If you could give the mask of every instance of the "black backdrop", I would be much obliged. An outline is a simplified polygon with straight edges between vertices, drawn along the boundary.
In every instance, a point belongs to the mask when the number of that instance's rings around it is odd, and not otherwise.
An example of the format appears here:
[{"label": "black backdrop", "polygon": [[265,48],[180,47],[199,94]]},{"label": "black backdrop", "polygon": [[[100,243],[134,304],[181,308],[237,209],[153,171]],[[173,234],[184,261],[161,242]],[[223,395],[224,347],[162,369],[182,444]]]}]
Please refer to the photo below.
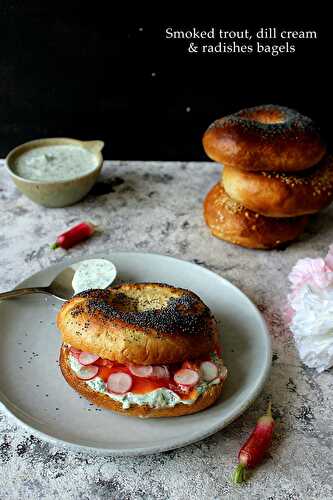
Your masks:
[{"label": "black backdrop", "polygon": [[[205,158],[201,144],[202,133],[213,119],[241,108],[262,103],[277,103],[293,107],[313,117],[320,125],[329,142],[332,108],[330,72],[325,66],[330,59],[329,31],[310,17],[305,24],[286,22],[280,27],[294,29],[318,29],[319,40],[298,42],[296,55],[275,56],[187,55],[183,41],[165,40],[164,29],[168,26],[188,29],[193,23],[162,23],[155,12],[156,20],[129,22],[127,16],[110,14],[103,2],[88,3],[73,1],[63,2],[33,2],[0,0],[0,153],[2,157],[15,145],[34,138],[50,136],[66,136],[85,139],[102,138],[106,143],[105,157],[116,159],[200,160]],[[255,25],[223,19],[217,23],[213,16],[212,22],[227,29],[256,28],[267,24],[262,20]]]}]

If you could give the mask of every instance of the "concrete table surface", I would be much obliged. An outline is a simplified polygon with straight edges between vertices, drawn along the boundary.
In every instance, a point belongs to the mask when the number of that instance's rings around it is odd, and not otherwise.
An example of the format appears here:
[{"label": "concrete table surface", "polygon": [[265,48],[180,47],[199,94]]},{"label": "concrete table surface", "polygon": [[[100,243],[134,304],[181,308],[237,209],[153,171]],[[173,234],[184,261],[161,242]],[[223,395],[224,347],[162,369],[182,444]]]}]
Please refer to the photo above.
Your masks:
[{"label": "concrete table surface", "polygon": [[[319,374],[303,366],[300,362],[292,339],[284,325],[282,310],[287,291],[287,274],[299,257],[324,255],[329,244],[333,242],[333,210],[329,209],[313,218],[303,238],[285,250],[271,251],[252,251],[228,244],[212,237],[203,220],[202,202],[206,192],[219,178],[220,167],[212,163],[106,162],[101,178],[91,193],[80,204],[64,209],[47,209],[34,204],[17,191],[4,168],[0,168],[0,287],[3,292],[31,274],[66,258],[65,250],[51,251],[49,245],[57,235],[76,223],[86,219],[94,222],[102,228],[101,234],[70,250],[68,254],[76,259],[98,252],[135,250],[162,253],[195,262],[210,269],[228,279],[242,290],[256,303],[268,322],[273,344],[273,364],[270,378],[262,394],[245,414],[224,430],[205,440],[185,448],[153,456],[133,458],[98,457],[76,453],[53,446],[38,439],[15,424],[13,420],[2,415],[0,425],[0,498],[19,499],[156,499],[297,499],[333,499],[333,466],[332,371]],[[229,482],[239,447],[254,426],[256,419],[264,412],[268,398],[272,398],[277,423],[275,437],[269,456],[244,487],[235,487]]]}]

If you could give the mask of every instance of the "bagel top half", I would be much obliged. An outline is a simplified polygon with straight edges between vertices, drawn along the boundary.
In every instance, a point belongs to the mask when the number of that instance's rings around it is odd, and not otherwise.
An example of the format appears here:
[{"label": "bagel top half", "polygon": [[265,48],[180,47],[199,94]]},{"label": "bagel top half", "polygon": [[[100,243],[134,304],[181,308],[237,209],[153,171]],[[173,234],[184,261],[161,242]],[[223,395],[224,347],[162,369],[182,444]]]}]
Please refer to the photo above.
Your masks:
[{"label": "bagel top half", "polygon": [[63,305],[57,316],[57,325],[61,333],[63,342],[83,351],[95,354],[103,358],[125,363],[146,364],[168,364],[182,362],[188,359],[194,359],[207,354],[216,348],[218,335],[215,321],[209,309],[196,294],[187,290],[157,283],[144,283],[142,284],[124,284],[103,290],[88,290],[75,296]]}]

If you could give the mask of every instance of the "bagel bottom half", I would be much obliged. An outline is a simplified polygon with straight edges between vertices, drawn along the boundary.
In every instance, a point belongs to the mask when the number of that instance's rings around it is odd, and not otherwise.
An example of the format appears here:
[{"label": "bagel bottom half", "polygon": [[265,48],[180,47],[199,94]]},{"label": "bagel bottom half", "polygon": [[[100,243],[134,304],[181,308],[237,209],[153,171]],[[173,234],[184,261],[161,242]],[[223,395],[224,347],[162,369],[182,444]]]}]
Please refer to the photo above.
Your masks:
[{"label": "bagel bottom half", "polygon": [[68,358],[69,354],[69,350],[66,346],[62,345],[60,352],[59,364],[62,373],[65,379],[70,386],[81,395],[99,407],[102,407],[124,415],[131,416],[149,418],[183,416],[199,412],[213,405],[220,396],[222,391],[223,382],[212,386],[205,391],[193,404],[188,405],[180,403],[173,407],[161,408],[152,408],[147,405],[134,405],[127,409],[123,409],[121,403],[113,400],[107,395],[92,390],[85,382],[77,377],[70,367]]},{"label": "bagel bottom half", "polygon": [[204,202],[204,215],[206,222],[214,236],[221,239],[244,247],[256,249],[271,249],[283,246],[299,237],[303,232],[306,224],[308,220],[307,216],[288,218],[276,218],[266,217],[245,208],[244,206],[230,198],[225,191],[222,183],[218,183],[208,193]]}]

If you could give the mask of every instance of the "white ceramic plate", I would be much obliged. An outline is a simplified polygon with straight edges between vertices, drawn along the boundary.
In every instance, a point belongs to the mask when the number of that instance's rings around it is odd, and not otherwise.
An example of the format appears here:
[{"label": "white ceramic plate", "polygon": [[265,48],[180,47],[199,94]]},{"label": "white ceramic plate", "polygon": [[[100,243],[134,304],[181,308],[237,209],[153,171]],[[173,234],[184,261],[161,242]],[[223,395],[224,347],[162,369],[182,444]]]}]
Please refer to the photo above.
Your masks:
[{"label": "white ceramic plate", "polygon": [[[68,386],[61,374],[58,364],[60,336],[55,325],[55,317],[60,304],[54,299],[40,295],[35,295],[4,301],[0,305],[1,329],[0,342],[0,399],[5,410],[31,431],[40,437],[59,445],[67,445],[83,451],[111,455],[135,455],[155,453],[183,446],[204,438],[223,428],[241,414],[256,398],[263,387],[271,366],[271,348],[269,334],[259,311],[242,292],[226,280],[202,267],[166,256],[137,253],[112,253],[107,256],[96,256],[111,259],[117,267],[119,281],[160,282],[194,290],[211,309],[219,324],[223,345],[223,357],[229,373],[221,399],[212,407],[203,412],[182,417],[162,419],[143,419],[120,416],[109,411],[98,409],[82,398]],[[35,274],[23,282],[20,286],[48,285],[56,274],[70,263],[66,262]]]}]

